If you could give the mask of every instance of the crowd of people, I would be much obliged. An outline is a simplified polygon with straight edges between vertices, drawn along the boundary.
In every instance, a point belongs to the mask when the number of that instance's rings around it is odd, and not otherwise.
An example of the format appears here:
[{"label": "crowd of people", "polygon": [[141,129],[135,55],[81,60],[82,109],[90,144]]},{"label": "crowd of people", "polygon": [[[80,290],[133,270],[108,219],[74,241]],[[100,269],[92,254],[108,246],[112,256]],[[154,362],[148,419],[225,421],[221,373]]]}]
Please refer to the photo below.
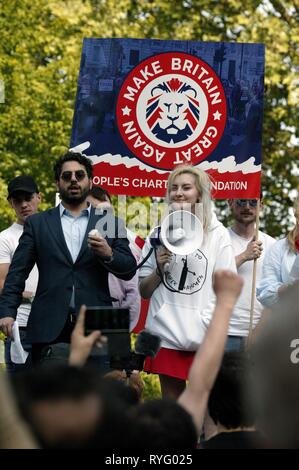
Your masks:
[{"label": "crowd of people", "polygon": [[[41,197],[36,183],[30,175],[18,176],[8,183],[8,201],[16,215],[15,224],[0,233],[0,330],[4,333],[6,370],[0,374],[0,401],[1,411],[0,448],[136,448],[164,449],[298,447],[299,415],[296,411],[298,391],[296,354],[290,349],[298,336],[298,277],[294,270],[299,250],[299,197],[294,203],[295,225],[286,238],[276,241],[267,234],[256,230],[257,209],[263,199],[236,199],[228,201],[234,223],[227,229],[217,218],[212,207],[210,179],[204,171],[190,166],[180,166],[169,175],[166,198],[170,211],[185,211],[199,218],[203,234],[202,241],[191,254],[179,255],[166,248],[159,236],[159,227],[154,227],[145,241],[141,258],[147,259],[139,269],[140,253],[134,246],[134,238],[121,219],[114,216],[110,195],[105,191],[92,185],[92,164],[82,153],[68,152],[55,162],[54,177],[61,198],[58,206],[43,212],[37,212]],[[144,329],[152,336],[159,339],[160,347],[157,354],[146,355],[143,372],[159,375],[162,399],[142,401],[143,383],[138,369],[113,366],[109,351],[110,337],[97,330],[87,333],[85,329],[86,304],[106,308],[121,307],[129,310],[128,334],[137,326],[142,298],[150,300]],[[257,290],[252,292],[254,266]]]}]

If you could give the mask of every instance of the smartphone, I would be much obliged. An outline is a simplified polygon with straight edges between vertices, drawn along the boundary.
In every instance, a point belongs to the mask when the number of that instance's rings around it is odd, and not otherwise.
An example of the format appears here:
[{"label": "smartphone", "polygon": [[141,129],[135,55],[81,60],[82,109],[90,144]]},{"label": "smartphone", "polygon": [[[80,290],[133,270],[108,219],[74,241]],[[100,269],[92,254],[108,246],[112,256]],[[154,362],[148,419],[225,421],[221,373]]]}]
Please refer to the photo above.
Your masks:
[{"label": "smartphone", "polygon": [[98,306],[92,306],[86,308],[85,320],[85,330],[87,334],[94,330],[100,330],[103,334],[124,333],[129,333],[129,326],[130,320],[129,313],[129,309],[125,308],[121,308]]}]

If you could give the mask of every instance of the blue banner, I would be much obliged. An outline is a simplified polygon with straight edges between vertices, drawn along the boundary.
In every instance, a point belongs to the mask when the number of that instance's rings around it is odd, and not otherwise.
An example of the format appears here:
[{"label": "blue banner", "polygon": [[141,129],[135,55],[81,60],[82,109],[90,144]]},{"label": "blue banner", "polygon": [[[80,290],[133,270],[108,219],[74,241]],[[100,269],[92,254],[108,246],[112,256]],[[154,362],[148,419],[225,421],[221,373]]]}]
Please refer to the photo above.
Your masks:
[{"label": "blue banner", "polygon": [[115,194],[164,196],[169,172],[179,164],[198,166],[208,172],[212,177],[214,198],[241,197],[260,197],[261,150],[264,76],[264,44],[254,44],[154,40],[146,39],[84,39],[73,125],[71,147],[83,144],[84,152],[94,163],[95,182]]}]

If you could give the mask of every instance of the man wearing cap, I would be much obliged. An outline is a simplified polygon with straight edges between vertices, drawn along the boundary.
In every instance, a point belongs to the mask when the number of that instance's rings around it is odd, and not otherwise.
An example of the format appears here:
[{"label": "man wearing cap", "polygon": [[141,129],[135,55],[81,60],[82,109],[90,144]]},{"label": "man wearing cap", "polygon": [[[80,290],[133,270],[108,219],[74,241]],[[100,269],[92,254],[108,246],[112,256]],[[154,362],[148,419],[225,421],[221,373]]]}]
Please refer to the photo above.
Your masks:
[{"label": "man wearing cap", "polygon": [[[241,275],[244,281],[242,291],[236,304],[229,324],[227,350],[239,350],[243,349],[245,339],[248,335],[249,331],[253,269],[254,260],[257,259],[256,280],[257,285],[262,273],[262,266],[265,254],[269,248],[275,241],[272,237],[261,231],[258,232],[258,237],[256,237],[256,232],[255,225],[257,210],[257,199],[231,199],[229,203],[234,220],[233,224],[229,231],[235,256],[236,263],[238,274]],[[263,308],[255,297],[253,313],[253,327],[256,327],[260,319]]]},{"label": "man wearing cap", "polygon": [[[8,228],[0,233],[0,289],[2,289],[15,251],[18,245],[21,236],[23,232],[25,220],[31,215],[37,212],[41,199],[38,188],[33,178],[28,175],[22,175],[12,179],[8,185],[8,200],[16,215],[16,221]],[[35,264],[29,275],[25,285],[25,289],[22,295],[22,302],[17,311],[17,320],[19,327],[20,338],[23,346],[27,349],[31,347],[26,342],[26,327],[31,308],[31,302],[34,296],[36,290],[38,279],[38,271]],[[5,354],[6,370],[10,373],[17,372],[31,366],[31,355],[29,354],[24,364],[15,364],[11,359],[11,339],[7,338],[5,342]]]}]

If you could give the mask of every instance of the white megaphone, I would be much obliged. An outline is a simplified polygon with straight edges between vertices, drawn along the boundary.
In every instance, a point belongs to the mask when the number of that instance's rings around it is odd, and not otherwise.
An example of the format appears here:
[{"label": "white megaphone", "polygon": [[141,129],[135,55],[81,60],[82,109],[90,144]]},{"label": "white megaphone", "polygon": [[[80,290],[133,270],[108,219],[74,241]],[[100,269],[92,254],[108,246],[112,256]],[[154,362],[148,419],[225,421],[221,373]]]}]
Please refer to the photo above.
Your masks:
[{"label": "white megaphone", "polygon": [[191,212],[184,210],[178,210],[168,214],[166,218],[162,221],[160,236],[161,241],[166,248],[172,253],[183,256],[190,254],[201,247],[203,240],[203,228],[200,219]]}]

